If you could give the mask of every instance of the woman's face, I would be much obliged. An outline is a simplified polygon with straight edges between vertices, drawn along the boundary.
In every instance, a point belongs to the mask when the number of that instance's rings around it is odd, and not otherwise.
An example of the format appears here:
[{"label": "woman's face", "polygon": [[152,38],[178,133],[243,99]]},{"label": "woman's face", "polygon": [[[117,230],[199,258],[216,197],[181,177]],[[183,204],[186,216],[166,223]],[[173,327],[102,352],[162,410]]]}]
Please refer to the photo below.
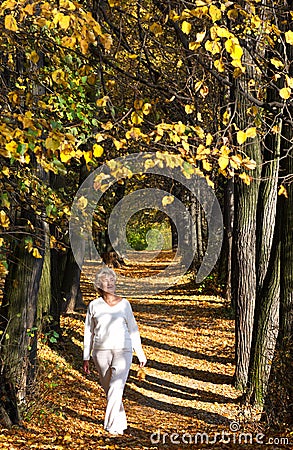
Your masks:
[{"label": "woman's face", "polygon": [[106,275],[102,277],[100,282],[102,291],[110,293],[114,293],[116,288],[116,284],[115,279],[113,276],[109,275]]}]

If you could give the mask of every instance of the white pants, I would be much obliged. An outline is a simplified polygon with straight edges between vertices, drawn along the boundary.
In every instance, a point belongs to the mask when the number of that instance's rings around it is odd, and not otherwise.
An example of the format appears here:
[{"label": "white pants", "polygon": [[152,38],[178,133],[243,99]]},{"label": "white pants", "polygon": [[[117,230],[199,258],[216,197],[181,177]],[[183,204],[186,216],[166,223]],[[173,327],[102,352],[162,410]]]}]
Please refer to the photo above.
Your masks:
[{"label": "white pants", "polygon": [[122,434],[127,427],[127,423],[126,416],[122,401],[123,392],[132,361],[132,350],[116,350],[94,349],[92,355],[94,363],[99,373],[101,384],[107,396],[107,404],[104,422],[104,428],[110,432],[117,432]]}]

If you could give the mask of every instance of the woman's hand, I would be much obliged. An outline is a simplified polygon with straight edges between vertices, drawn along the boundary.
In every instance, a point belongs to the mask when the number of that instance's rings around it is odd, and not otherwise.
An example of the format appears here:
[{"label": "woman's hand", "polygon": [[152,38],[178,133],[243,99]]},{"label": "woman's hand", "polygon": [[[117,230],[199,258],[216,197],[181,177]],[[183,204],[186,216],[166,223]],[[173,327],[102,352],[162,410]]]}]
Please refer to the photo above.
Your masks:
[{"label": "woman's hand", "polygon": [[90,374],[89,365],[89,360],[84,360],[83,363],[83,369],[86,374]]}]

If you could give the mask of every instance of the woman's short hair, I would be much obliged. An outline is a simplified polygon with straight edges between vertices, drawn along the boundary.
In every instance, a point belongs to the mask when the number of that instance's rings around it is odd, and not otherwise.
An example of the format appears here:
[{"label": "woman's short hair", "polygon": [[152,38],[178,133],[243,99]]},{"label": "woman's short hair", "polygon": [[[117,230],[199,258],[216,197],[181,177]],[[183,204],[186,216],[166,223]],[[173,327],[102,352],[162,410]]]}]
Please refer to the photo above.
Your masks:
[{"label": "woman's short hair", "polygon": [[101,281],[103,277],[113,277],[116,283],[116,273],[111,269],[107,267],[104,267],[98,271],[95,276],[94,284],[94,288],[98,291],[102,290],[101,289]]}]

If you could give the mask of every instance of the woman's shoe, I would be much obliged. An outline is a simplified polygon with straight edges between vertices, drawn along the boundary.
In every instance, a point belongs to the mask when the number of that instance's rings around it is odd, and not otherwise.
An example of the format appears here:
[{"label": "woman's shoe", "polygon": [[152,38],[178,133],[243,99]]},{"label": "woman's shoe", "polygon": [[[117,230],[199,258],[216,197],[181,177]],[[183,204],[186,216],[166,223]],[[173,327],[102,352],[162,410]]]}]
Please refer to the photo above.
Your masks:
[{"label": "woman's shoe", "polygon": [[113,430],[108,430],[108,431],[111,435],[115,435],[115,436],[119,435],[123,435],[123,431],[117,431],[115,430],[111,431]]}]

